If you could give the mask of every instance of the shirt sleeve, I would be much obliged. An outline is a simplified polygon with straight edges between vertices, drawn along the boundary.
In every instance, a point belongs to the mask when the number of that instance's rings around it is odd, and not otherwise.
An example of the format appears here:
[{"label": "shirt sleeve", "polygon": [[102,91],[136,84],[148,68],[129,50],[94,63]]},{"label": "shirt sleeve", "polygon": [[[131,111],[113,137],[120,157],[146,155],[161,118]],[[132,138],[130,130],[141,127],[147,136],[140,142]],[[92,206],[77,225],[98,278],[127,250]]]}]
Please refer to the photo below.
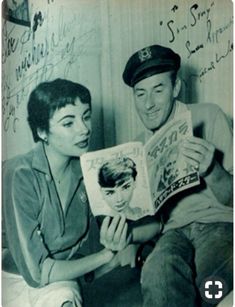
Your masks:
[{"label": "shirt sleeve", "polygon": [[216,157],[217,159],[224,168],[226,170],[231,174],[233,173],[233,140],[232,123],[229,119],[227,115],[217,106],[215,108],[215,117],[213,122],[213,126],[211,132],[211,136],[209,136],[209,137],[211,141],[215,146],[216,150]]},{"label": "shirt sleeve", "polygon": [[[20,273],[28,284],[33,287],[37,287],[41,285],[41,271],[43,262],[49,255],[48,251],[43,241],[43,238],[40,233],[40,226],[38,221],[38,217],[40,210],[39,196],[37,194],[35,186],[36,187],[37,182],[32,170],[28,167],[14,167],[14,165],[8,164],[3,167],[3,215],[6,232],[8,247],[13,258]],[[47,283],[45,277],[43,283]],[[46,272],[43,276],[47,276]],[[48,269],[50,271],[49,266]]]}]

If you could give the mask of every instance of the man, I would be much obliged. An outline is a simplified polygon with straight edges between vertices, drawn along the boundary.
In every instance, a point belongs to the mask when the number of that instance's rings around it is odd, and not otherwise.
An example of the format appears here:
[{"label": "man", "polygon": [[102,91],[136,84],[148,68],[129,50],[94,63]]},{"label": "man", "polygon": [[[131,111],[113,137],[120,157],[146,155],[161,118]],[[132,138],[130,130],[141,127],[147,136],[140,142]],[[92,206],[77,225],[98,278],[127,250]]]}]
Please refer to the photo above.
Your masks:
[{"label": "man", "polygon": [[[124,82],[133,89],[135,105],[138,114],[145,127],[152,133],[156,131],[169,121],[188,109],[191,110],[194,136],[186,140],[182,146],[182,151],[187,162],[198,169],[201,183],[199,187],[192,188],[173,197],[163,207],[161,216],[165,221],[162,234],[157,242],[153,251],[147,259],[143,267],[141,279],[144,306],[170,307],[193,306],[211,306],[221,300],[232,288],[232,246],[233,242],[232,211],[232,133],[230,124],[225,115],[218,106],[211,104],[184,104],[177,99],[181,86],[181,82],[177,73],[180,67],[181,57],[170,49],[159,45],[153,45],[138,51],[131,56],[126,65],[123,75]],[[214,290],[208,286],[213,286],[215,279],[217,286],[222,287],[222,291]]]}]

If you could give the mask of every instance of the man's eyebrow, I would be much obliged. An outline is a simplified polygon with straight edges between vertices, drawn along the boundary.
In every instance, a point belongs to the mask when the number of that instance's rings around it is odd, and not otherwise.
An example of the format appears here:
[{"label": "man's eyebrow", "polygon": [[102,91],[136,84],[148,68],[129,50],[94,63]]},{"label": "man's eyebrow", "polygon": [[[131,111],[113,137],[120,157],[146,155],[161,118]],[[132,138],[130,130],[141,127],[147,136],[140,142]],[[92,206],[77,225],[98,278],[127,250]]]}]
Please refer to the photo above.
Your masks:
[{"label": "man's eyebrow", "polygon": [[163,83],[158,83],[160,84],[157,84],[153,87],[156,88],[163,86]]},{"label": "man's eyebrow", "polygon": [[[163,86],[163,83],[161,83],[163,82],[159,83],[153,86],[153,88],[157,88]],[[144,88],[138,87],[140,88],[137,87],[133,90],[136,91],[142,91],[146,89]]]}]

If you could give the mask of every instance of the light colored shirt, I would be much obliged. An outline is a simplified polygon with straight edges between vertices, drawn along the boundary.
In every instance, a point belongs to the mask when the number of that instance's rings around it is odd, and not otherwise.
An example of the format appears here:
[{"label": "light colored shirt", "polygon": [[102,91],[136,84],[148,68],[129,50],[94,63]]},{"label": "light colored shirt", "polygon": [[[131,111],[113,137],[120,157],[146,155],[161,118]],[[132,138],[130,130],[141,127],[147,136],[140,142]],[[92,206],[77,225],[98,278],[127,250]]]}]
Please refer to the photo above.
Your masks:
[{"label": "light colored shirt", "polygon": [[[73,171],[70,190],[70,195],[64,211],[62,208],[43,146],[40,142],[33,150],[28,153],[4,162],[3,167],[3,239],[2,243],[3,251],[3,270],[16,273],[22,275],[28,284],[33,287],[43,286],[49,282],[50,274],[54,261],[58,259],[62,260],[75,258],[81,245],[86,238],[88,233],[90,213],[89,206],[83,182],[79,159],[72,159],[72,165]],[[46,265],[42,267],[45,260]]]},{"label": "light colored shirt", "polygon": [[[167,209],[171,210],[167,223],[165,224],[163,232],[165,232],[170,229],[181,227],[193,222],[209,223],[216,222],[233,222],[233,212],[232,208],[223,204],[218,201],[210,187],[202,179],[200,186],[187,190],[171,198],[167,204]],[[184,104],[177,100],[173,118],[189,109],[192,115],[193,132],[194,136],[201,137],[214,145],[216,149],[216,156],[217,160],[228,172],[232,174],[233,164],[233,143],[232,126],[227,117],[217,105],[204,103],[198,104]],[[151,136],[151,132],[147,132],[145,141]]]}]

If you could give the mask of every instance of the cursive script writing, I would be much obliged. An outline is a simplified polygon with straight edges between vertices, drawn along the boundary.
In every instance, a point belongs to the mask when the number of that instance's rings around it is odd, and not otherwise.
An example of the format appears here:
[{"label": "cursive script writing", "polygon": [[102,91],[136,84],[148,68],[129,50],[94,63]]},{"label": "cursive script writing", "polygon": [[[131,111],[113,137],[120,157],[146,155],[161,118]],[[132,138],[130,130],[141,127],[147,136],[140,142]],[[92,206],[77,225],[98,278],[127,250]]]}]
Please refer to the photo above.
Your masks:
[{"label": "cursive script writing", "polygon": [[[171,19],[166,22],[167,29],[169,33],[170,36],[169,41],[171,43],[175,41],[177,35],[178,35],[182,32],[188,30],[189,27],[194,27],[200,22],[205,21],[203,20],[208,21],[210,17],[211,11],[214,5],[214,1],[210,3],[210,5],[205,9],[200,9],[200,6],[196,3],[189,7],[189,13],[188,15],[189,17],[187,21],[187,25],[186,23],[181,24],[181,25],[177,24],[176,19]],[[162,26],[164,25],[163,21],[160,21],[160,25]],[[180,13],[180,9],[177,8],[179,12]]]},{"label": "cursive script writing", "polygon": [[204,45],[202,44],[196,46],[196,48],[192,49],[191,48],[191,44],[189,40],[187,40],[185,45],[187,50],[188,50],[188,58],[190,58],[192,54],[194,54],[200,50],[200,49],[204,48]]}]

